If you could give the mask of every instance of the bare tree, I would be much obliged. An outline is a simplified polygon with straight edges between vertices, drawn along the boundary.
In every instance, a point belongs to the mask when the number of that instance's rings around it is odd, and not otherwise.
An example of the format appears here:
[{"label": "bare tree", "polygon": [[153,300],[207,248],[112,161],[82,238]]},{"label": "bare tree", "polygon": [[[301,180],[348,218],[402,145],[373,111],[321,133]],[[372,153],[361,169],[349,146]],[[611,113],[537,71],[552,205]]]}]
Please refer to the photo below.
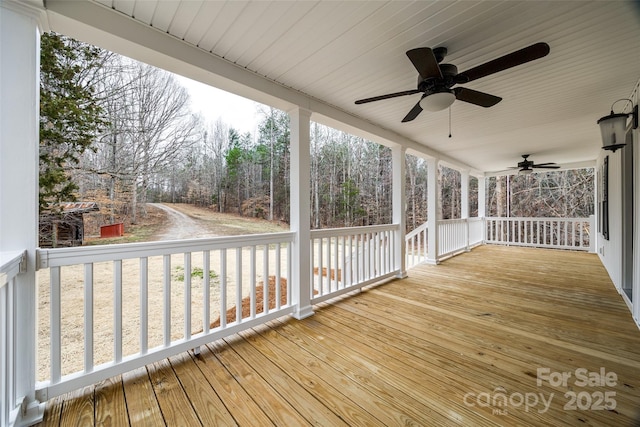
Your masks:
[{"label": "bare tree", "polygon": [[528,175],[519,175],[495,177],[489,180],[488,191],[488,214],[494,216],[543,217],[586,217],[593,213],[594,205],[594,172],[592,168],[561,171],[538,172]]},{"label": "bare tree", "polygon": [[210,177],[210,184],[214,192],[213,203],[216,205],[219,212],[224,212],[225,208],[225,193],[223,184],[226,173],[225,164],[225,157],[229,147],[229,126],[224,123],[219,117],[215,122],[209,124],[206,138],[205,139],[208,173]]},{"label": "bare tree", "polygon": [[[136,222],[138,197],[143,204],[146,202],[146,192],[149,185],[149,178],[153,173],[170,165],[171,161],[176,159],[181,151],[193,145],[197,141],[200,123],[199,118],[193,115],[189,109],[189,97],[186,89],[179,85],[174,77],[169,73],[145,64],[137,63],[134,72],[128,77],[134,81],[127,95],[127,104],[121,112],[124,116],[126,134],[128,149],[128,174],[132,188],[132,224]],[[142,191],[139,198],[138,187]]]}]

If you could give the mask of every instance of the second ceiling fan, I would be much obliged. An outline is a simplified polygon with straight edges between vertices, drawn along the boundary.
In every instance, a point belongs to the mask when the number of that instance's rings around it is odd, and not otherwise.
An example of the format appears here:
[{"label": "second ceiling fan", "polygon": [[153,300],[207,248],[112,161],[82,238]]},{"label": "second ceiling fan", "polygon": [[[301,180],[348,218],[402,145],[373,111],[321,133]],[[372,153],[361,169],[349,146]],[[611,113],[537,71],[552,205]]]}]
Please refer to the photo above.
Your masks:
[{"label": "second ceiling fan", "polygon": [[540,42],[503,56],[470,69],[462,73],[458,73],[456,65],[441,63],[448,52],[443,46],[433,49],[426,47],[409,50],[406,54],[418,72],[418,81],[416,89],[393,93],[357,100],[355,104],[362,104],[402,96],[423,93],[420,100],[401,121],[404,122],[412,121],[425,109],[429,111],[438,111],[449,107],[455,99],[484,107],[490,107],[500,102],[502,98],[486,93],[463,87],[452,87],[457,84],[463,84],[546,56],[550,51],[548,44]]},{"label": "second ceiling fan", "polygon": [[530,160],[528,160],[529,154],[522,155],[524,160],[518,163],[517,166],[511,169],[519,169],[518,174],[529,174],[533,172],[533,169],[557,169],[561,167],[555,163],[551,162],[537,164]]}]

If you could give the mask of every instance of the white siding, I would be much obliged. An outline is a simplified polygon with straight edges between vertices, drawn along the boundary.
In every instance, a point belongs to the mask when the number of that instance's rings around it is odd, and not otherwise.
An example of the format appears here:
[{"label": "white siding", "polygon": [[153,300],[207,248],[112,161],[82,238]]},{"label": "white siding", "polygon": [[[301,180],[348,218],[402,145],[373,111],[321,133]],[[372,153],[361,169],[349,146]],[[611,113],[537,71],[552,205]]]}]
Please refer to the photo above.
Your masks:
[{"label": "white siding", "polygon": [[[600,174],[605,155],[609,157],[609,240],[605,240],[601,233],[598,233],[597,251],[617,290],[622,293],[623,277],[622,194],[622,166],[621,149],[614,153],[602,151],[598,158],[596,170],[598,174],[597,179],[601,179]],[[634,157],[634,223],[633,227],[634,231],[633,278],[633,298],[631,311],[635,321],[640,328],[640,185],[640,129],[635,129],[633,133]],[[634,105],[638,105],[638,91],[640,87],[640,83],[637,83],[630,96]]]},{"label": "white siding", "polygon": [[597,164],[598,180],[603,179],[600,175],[605,156],[609,156],[608,196],[609,204],[609,240],[605,239],[601,232],[598,233],[598,244],[597,251],[615,286],[620,292],[621,286],[621,273],[622,265],[621,260],[622,236],[621,223],[622,219],[621,212],[622,207],[621,196],[621,176],[620,172],[621,162],[621,156],[619,150],[614,153],[607,151],[600,153]]}]

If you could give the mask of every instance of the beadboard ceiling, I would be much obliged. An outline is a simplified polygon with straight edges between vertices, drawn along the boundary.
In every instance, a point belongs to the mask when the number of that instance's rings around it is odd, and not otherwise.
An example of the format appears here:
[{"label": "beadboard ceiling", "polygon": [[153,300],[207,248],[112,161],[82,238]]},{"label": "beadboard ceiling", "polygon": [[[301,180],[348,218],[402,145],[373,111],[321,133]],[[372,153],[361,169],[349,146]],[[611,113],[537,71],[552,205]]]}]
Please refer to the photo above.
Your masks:
[{"label": "beadboard ceiling", "polygon": [[[638,2],[612,1],[210,1],[99,0],[79,1],[47,0],[48,18],[50,28],[165,67],[263,102],[271,98],[261,97],[261,80],[287,94],[288,99],[313,100],[312,110],[335,111],[356,123],[366,124],[388,136],[440,153],[446,158],[483,172],[498,171],[517,164],[521,154],[531,154],[531,161],[567,164],[593,161],[599,155],[600,138],[596,120],[608,113],[614,100],[629,97],[640,76],[640,6]],[[487,109],[456,100],[451,109],[451,138],[449,138],[449,111],[425,112],[409,124],[400,121],[420,98],[420,94],[355,106],[356,99],[416,88],[417,73],[404,52],[415,47],[447,47],[445,62],[455,64],[460,72],[539,41],[548,43],[552,52],[546,57],[463,85],[504,98],[501,103]],[[182,58],[176,66],[169,48],[159,56],[129,47],[120,39],[132,39],[136,43],[149,47],[153,37],[161,44],[176,43],[210,56],[218,62],[208,72],[215,75],[221,61],[236,70],[218,81],[206,74],[207,64]],[[123,29],[136,25],[142,32]],[[271,89],[270,97],[278,96],[278,90]],[[100,27],[100,33],[86,29]]]}]

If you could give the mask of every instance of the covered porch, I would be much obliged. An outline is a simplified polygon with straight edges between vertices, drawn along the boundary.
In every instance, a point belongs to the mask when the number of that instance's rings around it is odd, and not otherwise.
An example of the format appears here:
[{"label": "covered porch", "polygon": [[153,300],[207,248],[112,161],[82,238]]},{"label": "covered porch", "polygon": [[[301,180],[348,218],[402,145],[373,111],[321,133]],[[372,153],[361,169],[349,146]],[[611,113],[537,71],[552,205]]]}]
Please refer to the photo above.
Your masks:
[{"label": "covered porch", "polygon": [[[365,288],[354,295],[314,306],[315,315],[302,321],[281,318],[200,347],[199,354],[188,351],[59,397],[48,402],[42,425],[256,425],[559,425],[608,425],[631,426],[640,421],[640,337],[629,312],[595,253],[484,245],[437,265],[421,265],[412,269],[408,278]],[[564,382],[557,375],[565,373]]]},{"label": "covered porch", "polygon": [[[595,122],[621,96],[632,106],[638,105],[637,25],[630,2],[562,2],[560,14],[541,2],[280,2],[271,10],[266,2],[26,1],[0,0],[2,70],[0,184],[0,342],[0,426],[39,423],[46,405],[44,423],[87,422],[193,424],[335,424],[493,424],[498,423],[631,425],[636,418],[640,365],[637,326],[640,315],[640,154],[637,128],[629,127],[625,150],[602,152]],[[290,231],[266,235],[78,248],[40,249],[37,242],[39,32],[54,30],[288,111],[291,131]],[[594,167],[598,181],[608,169],[607,207],[611,225],[604,237],[597,218],[485,218],[485,205],[478,204],[478,218],[469,218],[468,200],[462,198],[461,219],[443,222],[439,216],[438,165],[460,170],[463,195],[468,194],[469,176],[478,177],[478,200],[486,200],[485,180],[534,149],[540,162],[558,162],[564,169]],[[351,229],[311,230],[309,222],[310,124],[314,120],[392,147],[393,223]],[[446,116],[425,114],[409,125],[400,122],[405,106],[394,102],[362,109],[352,101],[415,80],[415,72],[404,56],[408,49],[451,42],[452,61],[467,69],[536,41],[548,40],[555,55],[525,71],[508,71],[476,88],[498,93],[508,100],[490,114],[463,104],[456,112],[454,140],[447,138]],[[65,368],[61,303],[67,268],[79,268],[82,318],[80,368]],[[428,164],[428,222],[412,236],[405,236],[405,154],[423,156]],[[98,263],[110,268],[112,356],[105,362],[94,358],[95,306],[93,290]],[[37,276],[47,268],[50,297],[48,325],[49,365],[45,381],[37,382]],[[235,304],[237,320],[211,328],[210,272],[215,261],[235,272],[220,275],[220,292],[235,292],[230,303],[220,298],[220,314]],[[127,280],[136,282],[140,332],[131,352],[123,341]],[[155,343],[149,336],[149,289],[160,288],[160,337]],[[191,268],[197,264],[203,274],[202,307],[192,308]],[[267,280],[287,278],[287,288],[274,290],[278,304],[259,308],[259,291],[268,302]],[[245,317],[239,310],[246,289],[252,306]],[[177,258],[185,270],[181,281],[172,283]],[[160,258],[158,276],[150,278],[150,257]],[[572,251],[547,251],[513,246],[542,246]],[[196,310],[202,313],[199,330],[191,321]],[[238,27],[214,26],[217,17]],[[447,28],[457,28],[462,36],[454,39]],[[480,15],[478,26],[462,25]],[[554,393],[548,411],[541,407]]]}]

